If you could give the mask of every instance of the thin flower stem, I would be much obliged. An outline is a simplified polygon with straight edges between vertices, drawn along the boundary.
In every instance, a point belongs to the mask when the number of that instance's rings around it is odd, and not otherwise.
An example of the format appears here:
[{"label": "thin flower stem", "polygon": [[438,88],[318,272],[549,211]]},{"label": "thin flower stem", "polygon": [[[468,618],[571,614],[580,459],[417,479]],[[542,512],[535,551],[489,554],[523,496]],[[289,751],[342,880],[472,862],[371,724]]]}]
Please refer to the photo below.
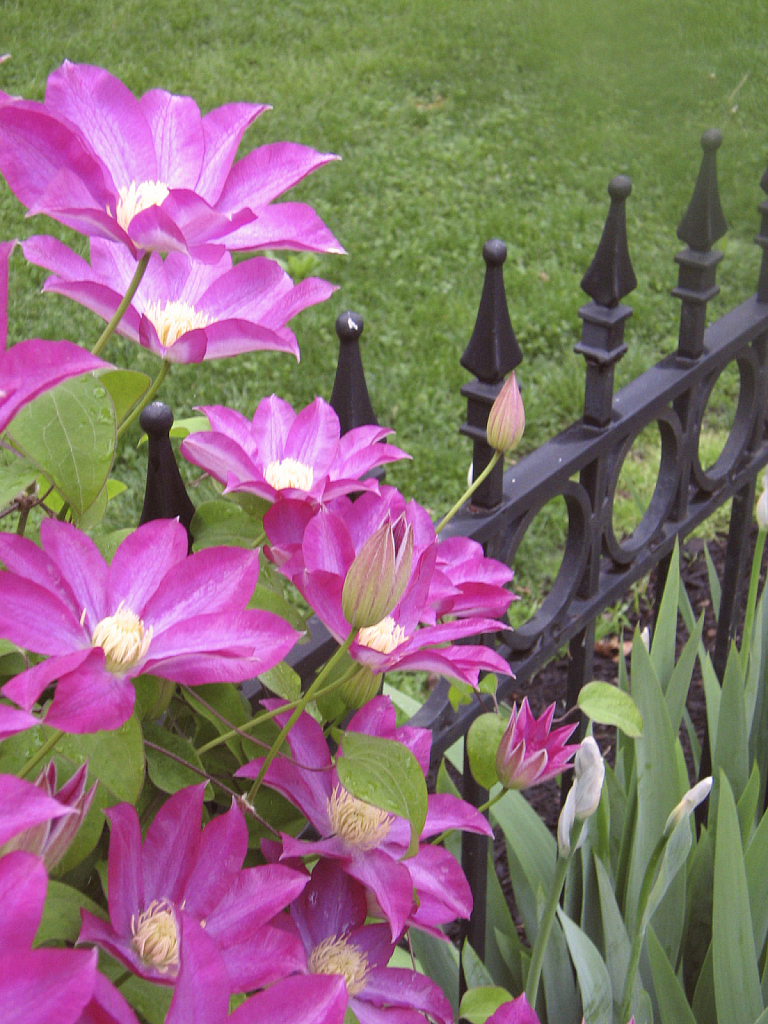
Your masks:
[{"label": "thin flower stem", "polygon": [[490,474],[502,455],[500,451],[495,451],[487,466],[465,491],[462,495],[440,522],[436,529],[436,533],[440,533],[445,526],[453,517],[460,508],[479,487]]},{"label": "thin flower stem", "polygon": [[757,598],[757,592],[761,565],[766,539],[766,530],[759,529],[752,564],[749,588],[742,639],[741,659],[743,669],[746,669],[752,642],[752,635]]},{"label": "thin flower stem", "polygon": [[92,351],[92,355],[99,355],[116,328],[134,296],[143,276],[150,258],[151,253],[147,252],[142,256],[126,293],[114,314],[97,341]]},{"label": "thin flower stem", "polygon": [[34,770],[37,766],[49,753],[56,745],[64,734],[62,731],[55,730],[52,734],[43,744],[36,753],[31,756],[19,773],[19,777],[24,778]]},{"label": "thin flower stem", "polygon": [[620,1022],[628,1020],[632,1000],[632,996],[646,929],[644,923],[644,918],[652,886],[655,878],[658,865],[667,843],[669,836],[663,833],[655,847],[646,869],[638,899],[636,914],[636,922],[619,1018]]},{"label": "thin flower stem", "polygon": [[248,794],[247,801],[252,802],[261,785],[268,768],[279,752],[283,742],[309,702],[316,697],[321,688],[320,684],[324,681],[336,664],[349,649],[358,631],[353,628],[344,642],[329,659],[301,699],[265,757],[258,774]]},{"label": "thin flower stem", "polygon": [[152,384],[141,400],[117,428],[117,438],[119,439],[127,429],[139,416],[144,409],[154,398],[170,369],[170,361],[164,360],[161,368],[157,376]]},{"label": "thin flower stem", "polygon": [[572,854],[567,857],[558,856],[553,886],[539,926],[533,950],[525,988],[526,997],[531,1007],[535,1007],[545,951],[566,877]]}]

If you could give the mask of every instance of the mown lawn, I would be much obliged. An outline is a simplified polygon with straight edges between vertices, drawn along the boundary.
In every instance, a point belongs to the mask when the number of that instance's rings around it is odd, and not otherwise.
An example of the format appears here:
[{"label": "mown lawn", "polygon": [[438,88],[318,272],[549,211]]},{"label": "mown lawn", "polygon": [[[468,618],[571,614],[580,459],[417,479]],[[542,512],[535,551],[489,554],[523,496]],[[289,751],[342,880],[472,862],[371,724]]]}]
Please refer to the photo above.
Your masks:
[{"label": "mown lawn", "polygon": [[[390,480],[434,510],[449,506],[465,479],[471,445],[456,435],[465,410],[458,390],[468,377],[457,362],[472,329],[482,282],[481,244],[493,235],[507,242],[506,280],[511,316],[525,359],[519,371],[529,424],[521,451],[534,447],[581,413],[583,363],[571,350],[579,335],[580,282],[599,238],[608,204],[607,183],[616,172],[629,174],[635,186],[627,207],[630,247],[639,283],[628,328],[629,352],[617,369],[618,386],[675,346],[677,324],[675,230],[696,181],[702,129],[718,126],[725,137],[718,161],[723,204],[730,225],[719,275],[722,293],[709,312],[714,316],[754,291],[760,255],[752,240],[758,225],[759,180],[767,162],[768,7],[757,0],[569,0],[293,0],[267,5],[224,0],[98,0],[3,0],[0,47],[13,55],[0,69],[1,89],[41,99],[47,74],[65,58],[107,66],[138,94],[154,86],[194,96],[203,110],[233,100],[270,102],[274,108],[248,131],[245,147],[287,138],[342,155],[342,162],[323,168],[293,193],[314,205],[350,253],[347,257],[287,257],[293,275],[321,274],[341,286],[326,306],[303,313],[294,324],[303,355],[300,366],[285,356],[255,355],[201,368],[174,368],[163,393],[179,418],[197,403],[224,402],[250,413],[261,395],[277,391],[299,406],[331,391],[337,348],[333,325],[340,310],[354,308],[365,317],[364,358],[371,396],[381,422],[393,426],[415,461],[390,472]],[[11,337],[68,337],[86,343],[100,332],[95,318],[55,296],[35,298],[45,273],[27,268],[17,253],[12,272]],[[19,204],[4,190],[0,195],[0,238],[53,230],[42,218],[25,224]],[[120,498],[128,512],[138,506],[143,453],[130,446],[118,469],[134,483],[134,496]],[[717,427],[726,423],[730,398],[724,392]],[[122,360],[138,355],[125,345],[112,350]],[[152,371],[154,365],[139,352],[138,363]]]}]

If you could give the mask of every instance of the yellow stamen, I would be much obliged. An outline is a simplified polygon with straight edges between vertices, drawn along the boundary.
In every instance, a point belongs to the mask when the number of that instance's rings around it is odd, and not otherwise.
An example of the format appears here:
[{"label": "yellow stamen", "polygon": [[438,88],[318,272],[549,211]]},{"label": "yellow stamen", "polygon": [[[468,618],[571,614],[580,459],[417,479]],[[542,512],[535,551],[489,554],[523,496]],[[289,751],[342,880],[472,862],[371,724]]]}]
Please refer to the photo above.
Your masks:
[{"label": "yellow stamen", "polygon": [[106,657],[106,667],[110,672],[121,673],[133,667],[144,658],[152,640],[152,628],[145,629],[143,621],[132,611],[123,607],[124,602],[121,602],[115,614],[102,619],[96,626],[91,637],[91,643],[104,649]]},{"label": "yellow stamen", "polygon": [[132,942],[138,954],[144,962],[156,968],[160,973],[165,974],[170,970],[179,966],[179,949],[178,934],[175,916],[171,905],[165,900],[153,900],[137,920],[134,914],[131,919]]},{"label": "yellow stamen", "polygon": [[152,206],[160,206],[169,194],[169,189],[163,182],[148,180],[139,183],[134,182],[119,189],[119,199],[117,205],[116,218],[120,226],[127,231],[132,219],[139,213]]},{"label": "yellow stamen", "polygon": [[276,490],[291,488],[307,491],[311,489],[314,477],[312,467],[289,457],[282,460],[269,463],[264,471],[264,478]]},{"label": "yellow stamen", "polygon": [[373,626],[365,627],[359,630],[356,638],[358,643],[384,654],[388,654],[403,643],[407,638],[405,631],[400,625],[396,624],[392,616],[387,616]]},{"label": "yellow stamen", "polygon": [[343,839],[347,845],[362,850],[369,850],[378,847],[385,838],[393,821],[393,816],[385,811],[354,796],[338,784],[327,802],[327,810],[333,833]]},{"label": "yellow stamen", "polygon": [[341,974],[344,978],[348,994],[353,997],[365,987],[368,969],[367,955],[342,936],[325,938],[313,949],[307,964],[311,973],[328,975]]},{"label": "yellow stamen", "polygon": [[178,339],[182,335],[192,330],[203,328],[211,322],[207,314],[197,311],[192,305],[180,300],[166,302],[161,307],[161,302],[157,301],[149,305],[144,311],[155,327],[161,344],[166,348],[171,347]]}]

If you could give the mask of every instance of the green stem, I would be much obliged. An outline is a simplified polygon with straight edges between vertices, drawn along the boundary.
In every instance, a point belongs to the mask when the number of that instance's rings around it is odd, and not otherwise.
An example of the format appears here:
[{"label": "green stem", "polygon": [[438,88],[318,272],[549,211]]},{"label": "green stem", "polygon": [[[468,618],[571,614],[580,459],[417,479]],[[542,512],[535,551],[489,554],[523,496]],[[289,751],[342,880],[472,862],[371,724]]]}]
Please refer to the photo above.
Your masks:
[{"label": "green stem", "polygon": [[766,538],[766,531],[760,529],[758,533],[752,564],[744,627],[742,638],[741,660],[743,669],[746,669],[752,642],[752,636],[761,564]]},{"label": "green stem", "polygon": [[644,923],[645,912],[658,865],[669,837],[663,834],[657,842],[646,869],[638,899],[635,930],[631,948],[630,958],[619,1017],[619,1021],[627,1021],[630,1010],[634,985],[636,977],[646,929]]},{"label": "green stem", "polygon": [[160,371],[148,390],[140,401],[118,427],[117,432],[118,440],[133,422],[138,418],[143,410],[154,398],[167,375],[170,369],[170,362],[164,359]]},{"label": "green stem", "polygon": [[19,777],[23,778],[33,771],[37,766],[48,754],[56,745],[64,734],[62,731],[55,730],[52,734],[43,744],[36,753],[31,756],[19,773]]},{"label": "green stem", "polygon": [[151,254],[147,252],[139,261],[136,270],[126,293],[112,318],[108,323],[92,350],[92,355],[99,355],[115,330],[132,299],[144,274]]},{"label": "green stem", "polygon": [[[567,857],[558,856],[553,886],[540,923],[534,945],[525,988],[526,997],[531,1007],[535,1007],[545,952],[569,866],[572,853]],[[572,851],[574,846],[572,839]]]},{"label": "green stem", "polygon": [[279,752],[285,739],[303,711],[312,699],[317,695],[322,683],[338,662],[349,649],[358,631],[353,628],[344,642],[334,653],[324,666],[316,678],[302,697],[264,759],[257,777],[248,794],[247,799],[252,803],[269,767]]},{"label": "green stem", "polygon": [[440,522],[436,529],[436,533],[440,533],[445,526],[453,517],[460,508],[479,487],[489,475],[501,457],[503,453],[495,451],[489,463],[480,474],[465,491],[462,495]]}]

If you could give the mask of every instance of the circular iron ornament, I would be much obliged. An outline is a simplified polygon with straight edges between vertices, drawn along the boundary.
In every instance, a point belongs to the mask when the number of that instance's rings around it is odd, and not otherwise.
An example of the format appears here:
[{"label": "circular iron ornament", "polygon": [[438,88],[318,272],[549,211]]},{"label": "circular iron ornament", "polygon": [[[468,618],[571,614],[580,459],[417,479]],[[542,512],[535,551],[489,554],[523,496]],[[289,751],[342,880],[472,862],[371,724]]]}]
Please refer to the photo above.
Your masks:
[{"label": "circular iron ornament", "polygon": [[635,441],[648,424],[626,439],[618,450],[610,472],[606,490],[608,506],[604,534],[604,549],[617,565],[626,565],[632,562],[640,550],[650,544],[665,522],[678,488],[679,476],[679,455],[681,447],[681,425],[675,410],[669,409],[659,413],[654,420],[658,427],[661,441],[661,452],[660,463],[654,491],[648,506],[640,522],[630,536],[620,540],[616,537],[613,521],[613,514],[616,491],[622,467]]},{"label": "circular iron ornament", "polygon": [[[712,376],[703,390],[696,420],[697,434],[692,466],[695,483],[703,491],[710,492],[727,479],[728,475],[734,468],[750,441],[758,412],[758,380],[759,368],[757,356],[753,349],[749,348],[721,368],[717,374]],[[725,445],[715,463],[706,470],[702,467],[699,454],[700,437],[704,414],[713,390],[722,374],[734,361],[737,365],[740,379],[739,394],[735,417]]]},{"label": "circular iron ornament", "polygon": [[582,576],[589,550],[589,523],[592,511],[588,493],[579,482],[568,480],[558,494],[548,496],[531,509],[506,532],[501,543],[504,555],[494,552],[494,556],[513,566],[514,557],[527,530],[538,513],[553,499],[562,496],[565,502],[568,516],[568,526],[563,556],[558,572],[541,607],[522,625],[503,636],[504,643],[512,651],[524,651],[532,648],[540,636],[565,610],[573,597]]}]

